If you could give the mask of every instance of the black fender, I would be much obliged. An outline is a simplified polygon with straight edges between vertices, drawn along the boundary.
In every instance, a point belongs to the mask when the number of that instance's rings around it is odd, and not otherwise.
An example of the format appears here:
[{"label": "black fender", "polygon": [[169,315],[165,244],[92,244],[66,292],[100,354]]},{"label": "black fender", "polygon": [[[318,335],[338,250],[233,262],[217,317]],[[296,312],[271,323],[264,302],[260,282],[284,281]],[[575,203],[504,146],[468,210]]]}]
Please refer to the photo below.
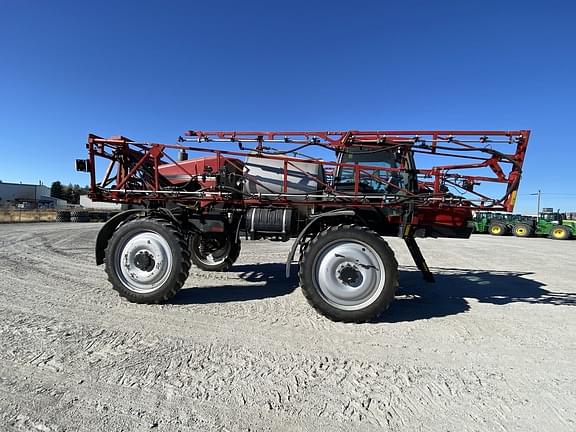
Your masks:
[{"label": "black fender", "polygon": [[301,244],[302,240],[310,229],[320,220],[327,218],[333,217],[350,216],[356,216],[356,212],[351,209],[342,209],[340,210],[335,210],[324,213],[321,213],[317,215],[314,215],[312,220],[302,229],[299,234],[292,246],[286,261],[286,277],[289,278],[290,276],[290,270],[291,266],[297,247]]},{"label": "black fender", "polygon": [[129,218],[139,213],[143,215],[146,215],[146,210],[140,209],[130,209],[132,210],[127,210],[116,215],[106,222],[99,232],[96,241],[95,252],[96,260],[96,264],[100,265],[104,263],[105,251],[109,240],[119,225]]}]

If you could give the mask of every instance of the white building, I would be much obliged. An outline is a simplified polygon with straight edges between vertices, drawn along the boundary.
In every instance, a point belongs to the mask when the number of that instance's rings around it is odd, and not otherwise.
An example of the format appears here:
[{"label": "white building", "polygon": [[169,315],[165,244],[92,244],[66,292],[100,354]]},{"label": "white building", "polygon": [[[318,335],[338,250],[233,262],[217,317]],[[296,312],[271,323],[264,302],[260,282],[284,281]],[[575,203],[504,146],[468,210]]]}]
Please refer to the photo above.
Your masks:
[{"label": "white building", "polygon": [[0,185],[0,206],[15,206],[19,204],[27,203],[32,206],[37,207],[45,207],[49,208],[60,207],[66,207],[67,201],[56,198],[50,196],[50,188],[44,185],[36,185],[16,183],[8,183],[2,182]]},{"label": "white building", "polygon": [[79,203],[81,207],[89,209],[113,210],[118,210],[118,211],[127,209],[129,205],[106,202],[95,202],[90,199],[87,195],[81,195],[80,198]]}]

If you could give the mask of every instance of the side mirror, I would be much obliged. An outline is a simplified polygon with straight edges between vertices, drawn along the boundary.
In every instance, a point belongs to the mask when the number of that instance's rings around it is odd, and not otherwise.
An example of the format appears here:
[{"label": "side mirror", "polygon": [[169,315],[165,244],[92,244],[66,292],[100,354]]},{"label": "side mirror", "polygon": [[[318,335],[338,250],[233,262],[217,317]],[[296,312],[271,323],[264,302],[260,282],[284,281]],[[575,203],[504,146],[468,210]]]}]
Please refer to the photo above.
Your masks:
[{"label": "side mirror", "polygon": [[90,170],[90,161],[87,159],[76,159],[75,163],[76,169],[76,171],[85,172],[91,171]]}]

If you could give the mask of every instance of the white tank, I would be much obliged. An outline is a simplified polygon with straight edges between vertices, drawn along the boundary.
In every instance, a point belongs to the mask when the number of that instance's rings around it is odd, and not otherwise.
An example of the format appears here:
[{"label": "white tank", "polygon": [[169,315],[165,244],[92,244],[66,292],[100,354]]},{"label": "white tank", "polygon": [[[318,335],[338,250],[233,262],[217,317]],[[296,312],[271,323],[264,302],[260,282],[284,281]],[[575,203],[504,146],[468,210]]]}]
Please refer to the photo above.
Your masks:
[{"label": "white tank", "polygon": [[[284,172],[284,161],[255,156],[248,156],[245,161],[244,170],[245,181],[244,186],[244,192],[251,193],[273,194],[283,192]],[[322,183],[325,181],[322,165],[309,162],[304,159],[297,161],[290,161],[287,170],[287,194],[315,194],[323,189]],[[297,199],[297,197],[288,197],[292,200]]]}]

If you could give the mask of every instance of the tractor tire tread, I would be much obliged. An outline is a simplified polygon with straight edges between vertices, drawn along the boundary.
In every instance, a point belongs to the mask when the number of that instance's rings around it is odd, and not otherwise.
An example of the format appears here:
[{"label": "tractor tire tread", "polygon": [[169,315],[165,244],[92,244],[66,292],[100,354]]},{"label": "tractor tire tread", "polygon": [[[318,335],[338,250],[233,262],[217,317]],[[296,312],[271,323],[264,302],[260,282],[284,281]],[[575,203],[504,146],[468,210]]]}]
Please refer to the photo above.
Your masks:
[{"label": "tractor tire tread", "polygon": [[111,238],[106,247],[104,253],[108,280],[112,285],[113,289],[121,296],[134,303],[147,304],[158,304],[166,302],[175,296],[182,287],[188,278],[191,265],[190,256],[184,236],[182,233],[170,220],[157,217],[144,217],[132,219],[120,227],[125,227],[137,222],[144,220],[160,225],[174,236],[177,242],[178,248],[177,253],[181,258],[181,268],[170,287],[162,292],[160,296],[155,296],[151,299],[144,295],[126,289],[122,286],[115,283],[113,274],[109,267],[107,259],[109,256],[109,248],[113,243]]},{"label": "tractor tire tread", "polygon": [[[386,241],[381,238],[377,233],[366,227],[355,224],[340,224],[328,228],[322,231],[312,239],[300,258],[299,275],[302,292],[308,303],[320,314],[326,316],[333,321],[352,323],[364,323],[372,321],[387,309],[394,298],[396,290],[399,284],[398,263],[394,253]],[[394,281],[393,289],[388,291],[383,301],[375,311],[366,314],[364,310],[345,313],[324,309],[317,300],[315,293],[305,287],[303,282],[305,279],[305,271],[303,263],[310,257],[310,251],[313,251],[315,245],[322,242],[327,237],[337,231],[348,230],[371,235],[381,240],[381,246],[387,255],[392,260],[393,270],[393,275],[386,275],[391,276]]]}]

